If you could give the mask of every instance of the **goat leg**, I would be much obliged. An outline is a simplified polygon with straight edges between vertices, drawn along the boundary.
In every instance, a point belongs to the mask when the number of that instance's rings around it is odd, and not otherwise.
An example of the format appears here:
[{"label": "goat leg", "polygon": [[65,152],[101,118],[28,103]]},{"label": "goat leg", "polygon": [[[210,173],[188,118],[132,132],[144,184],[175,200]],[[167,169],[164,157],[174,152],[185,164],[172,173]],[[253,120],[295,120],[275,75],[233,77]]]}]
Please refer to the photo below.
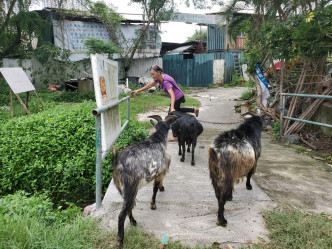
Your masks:
[{"label": "goat leg", "polygon": [[218,201],[218,220],[217,225],[222,226],[226,227],[225,226],[227,225],[227,221],[224,216],[224,206],[226,202],[226,199],[224,195],[222,195]]},{"label": "goat leg", "polygon": [[128,214],[130,221],[130,223],[134,226],[138,225],[137,224],[137,223],[132,214],[132,209],[131,212],[130,210]]},{"label": "goat leg", "polygon": [[185,158],[185,141],[181,141],[182,152],[182,156],[180,160],[182,162],[184,162]]},{"label": "goat leg", "polygon": [[[134,206],[135,200],[135,198],[137,194],[139,181],[134,181],[134,184],[130,185],[128,184],[130,183],[126,182],[127,186],[129,186],[124,189],[124,200],[121,212],[120,213],[118,219],[118,241],[119,247],[123,247],[124,231],[124,224],[127,214],[133,218],[132,215],[132,210]],[[130,219],[132,222],[131,218]]]},{"label": "goat leg", "polygon": [[189,153],[190,152],[191,142],[188,142],[187,152]]},{"label": "goat leg", "polygon": [[194,157],[196,144],[196,139],[193,139],[192,144],[192,156],[191,165],[194,166],[195,165],[195,161]]},{"label": "goat leg", "polygon": [[162,178],[158,177],[156,178],[155,179],[153,189],[153,193],[152,198],[150,202],[151,206],[151,209],[154,210],[156,209],[156,195],[159,188],[160,183],[161,179]]},{"label": "goat leg", "polygon": [[159,185],[159,191],[161,191],[161,192],[165,191],[165,189],[163,185],[163,179],[161,179]]},{"label": "goat leg", "polygon": [[179,150],[178,155],[181,156],[182,155],[181,148],[181,139],[179,135],[178,140],[178,144]]},{"label": "goat leg", "polygon": [[247,177],[246,186],[247,190],[252,190],[252,185],[250,184],[250,180],[254,170],[254,168],[252,168],[247,175]]}]

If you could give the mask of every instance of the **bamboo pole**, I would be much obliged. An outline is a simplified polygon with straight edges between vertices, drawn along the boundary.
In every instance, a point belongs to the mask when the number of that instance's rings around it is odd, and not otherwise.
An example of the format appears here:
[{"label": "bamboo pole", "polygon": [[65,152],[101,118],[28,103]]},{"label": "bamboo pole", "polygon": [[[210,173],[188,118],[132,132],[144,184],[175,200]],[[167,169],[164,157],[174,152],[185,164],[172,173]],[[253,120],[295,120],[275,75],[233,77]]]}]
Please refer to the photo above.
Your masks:
[{"label": "bamboo pole", "polygon": [[[283,114],[284,110],[283,99],[284,99],[282,94],[283,92],[283,87],[284,75],[285,61],[283,58],[281,61],[281,68],[280,85],[280,105],[279,103],[280,109],[280,123],[282,124],[283,122]],[[281,125],[280,128],[279,141],[280,143],[283,135],[283,126]]]},{"label": "bamboo pole", "polygon": [[[307,61],[305,61],[302,68],[300,76],[298,82],[296,86],[295,93],[297,94],[301,92],[303,87],[303,84],[305,80],[306,74],[306,69],[308,64]],[[293,114],[295,110],[296,104],[297,106],[298,97],[293,97],[295,98],[292,98],[288,111],[286,116],[291,117]],[[289,125],[290,120],[285,120],[284,127],[284,131],[286,131]]]}]

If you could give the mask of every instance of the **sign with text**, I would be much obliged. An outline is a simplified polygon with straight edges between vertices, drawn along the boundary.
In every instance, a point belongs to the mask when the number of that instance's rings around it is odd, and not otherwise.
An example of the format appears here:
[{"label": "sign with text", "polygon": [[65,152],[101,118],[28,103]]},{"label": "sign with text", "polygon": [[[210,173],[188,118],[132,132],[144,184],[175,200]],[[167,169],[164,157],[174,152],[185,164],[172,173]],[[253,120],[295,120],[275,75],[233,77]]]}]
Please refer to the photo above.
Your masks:
[{"label": "sign with text", "polygon": [[[118,62],[109,60],[98,54],[92,55],[91,53],[90,57],[91,61],[95,94],[97,107],[109,106],[118,100]],[[117,136],[121,131],[121,123],[119,105],[117,105],[101,113],[101,142],[102,152],[105,152],[110,149],[110,148],[117,138]]]},{"label": "sign with text", "polygon": [[183,22],[189,23],[206,24],[217,24],[220,19],[220,16],[216,15],[207,15],[199,14],[181,13],[174,13],[170,21]]}]

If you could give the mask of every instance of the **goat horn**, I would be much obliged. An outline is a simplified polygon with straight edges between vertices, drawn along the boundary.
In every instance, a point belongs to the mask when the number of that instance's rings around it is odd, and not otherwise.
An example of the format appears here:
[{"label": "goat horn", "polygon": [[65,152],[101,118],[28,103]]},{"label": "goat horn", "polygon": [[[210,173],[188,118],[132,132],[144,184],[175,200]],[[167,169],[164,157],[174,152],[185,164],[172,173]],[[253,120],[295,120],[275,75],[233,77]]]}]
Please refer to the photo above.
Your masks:
[{"label": "goat horn", "polygon": [[177,118],[177,116],[173,115],[169,115],[165,117],[165,121],[167,122],[175,118]]},{"label": "goat horn", "polygon": [[152,118],[158,121],[158,123],[162,121],[162,118],[158,115],[151,115],[149,116],[148,117],[148,118]]}]

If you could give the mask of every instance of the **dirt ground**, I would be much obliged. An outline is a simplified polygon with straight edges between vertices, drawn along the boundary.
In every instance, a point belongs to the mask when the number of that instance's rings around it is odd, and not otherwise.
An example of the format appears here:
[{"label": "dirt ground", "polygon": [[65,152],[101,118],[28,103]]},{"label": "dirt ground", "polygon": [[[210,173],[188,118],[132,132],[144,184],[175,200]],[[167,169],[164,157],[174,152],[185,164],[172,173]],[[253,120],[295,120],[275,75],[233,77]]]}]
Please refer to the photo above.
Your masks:
[{"label": "dirt ground", "polygon": [[[243,121],[241,115],[235,112],[236,100],[246,88],[214,88],[210,89],[195,90],[189,96],[197,99],[201,102],[200,113],[198,119],[204,127],[203,133],[199,136],[195,156],[196,166],[190,166],[189,154],[184,163],[179,160],[177,143],[168,143],[168,151],[172,159],[170,170],[164,181],[165,191],[157,193],[157,209],[152,211],[149,203],[152,193],[152,183],[139,189],[133,214],[139,226],[162,240],[166,235],[169,240],[178,240],[182,243],[194,247],[198,245],[210,245],[216,242],[224,246],[230,245],[237,249],[252,242],[259,243],[259,238],[263,238],[268,241],[268,232],[261,211],[273,208],[282,203],[288,203],[309,211],[332,214],[332,174],[327,170],[329,166],[305,154],[301,154],[297,150],[273,141],[268,133],[262,132],[262,153],[257,166],[257,170],[252,182],[253,190],[246,190],[244,181],[236,185],[233,200],[226,203],[225,208],[225,216],[228,221],[227,228],[216,226],[218,204],[209,178],[207,149],[216,137],[223,131],[235,128]],[[122,205],[122,199],[112,183],[111,183],[103,200],[102,207],[92,212],[92,216],[101,217],[104,225],[113,230],[117,228],[117,217]],[[157,110],[139,115],[137,119],[145,119],[148,115],[157,114],[165,117],[166,109],[164,114]]]}]

